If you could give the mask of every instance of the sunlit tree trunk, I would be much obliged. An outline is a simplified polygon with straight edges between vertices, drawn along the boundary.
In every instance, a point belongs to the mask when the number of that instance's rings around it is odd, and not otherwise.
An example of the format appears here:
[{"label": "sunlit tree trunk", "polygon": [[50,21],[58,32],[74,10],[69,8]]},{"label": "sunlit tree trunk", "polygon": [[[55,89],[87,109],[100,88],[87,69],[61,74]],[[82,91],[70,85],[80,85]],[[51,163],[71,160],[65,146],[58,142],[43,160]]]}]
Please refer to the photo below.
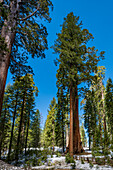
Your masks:
[{"label": "sunlit tree trunk", "polygon": [[70,129],[69,142],[69,150],[70,156],[73,156],[73,88],[71,84],[70,91]]},{"label": "sunlit tree trunk", "polygon": [[68,124],[66,124],[66,149],[69,145],[69,131]]},{"label": "sunlit tree trunk", "polygon": [[104,128],[104,131],[106,131],[106,120],[105,109],[104,98],[104,94],[103,87],[102,80],[100,80],[100,85],[101,89],[102,99],[103,111],[103,116],[104,126],[103,124]]}]

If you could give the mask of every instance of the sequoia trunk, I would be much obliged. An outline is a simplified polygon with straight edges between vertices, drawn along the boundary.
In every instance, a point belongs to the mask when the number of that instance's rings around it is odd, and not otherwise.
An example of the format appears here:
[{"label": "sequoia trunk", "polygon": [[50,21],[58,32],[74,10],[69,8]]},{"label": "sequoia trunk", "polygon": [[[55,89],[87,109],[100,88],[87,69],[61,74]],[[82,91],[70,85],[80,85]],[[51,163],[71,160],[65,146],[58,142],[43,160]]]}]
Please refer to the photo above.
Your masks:
[{"label": "sequoia trunk", "polygon": [[73,156],[73,88],[71,85],[70,90],[70,129],[69,142],[69,150],[70,156]]},{"label": "sequoia trunk", "polygon": [[69,143],[69,151],[71,156],[73,156],[73,154],[77,153],[81,153],[83,150],[80,136],[79,123],[78,105],[78,95],[77,86],[75,87],[72,86],[70,89],[70,134],[69,138],[70,136]]},{"label": "sequoia trunk", "polygon": [[81,153],[83,150],[81,140],[80,134],[79,123],[79,119],[78,104],[78,94],[77,85],[75,89],[74,104],[73,103],[74,107],[74,112],[73,121],[74,123],[73,128],[74,126],[73,133],[73,137],[74,135],[73,139],[73,143],[74,147],[73,145],[74,153]]}]

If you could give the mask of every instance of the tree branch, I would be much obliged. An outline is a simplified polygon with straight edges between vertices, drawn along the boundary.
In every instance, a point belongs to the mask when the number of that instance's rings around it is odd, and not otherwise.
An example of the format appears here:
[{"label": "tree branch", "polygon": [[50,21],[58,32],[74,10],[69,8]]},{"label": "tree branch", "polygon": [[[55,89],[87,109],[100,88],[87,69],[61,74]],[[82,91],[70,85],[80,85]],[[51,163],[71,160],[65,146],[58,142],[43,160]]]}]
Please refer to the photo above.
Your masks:
[{"label": "tree branch", "polygon": [[15,61],[13,57],[10,58],[18,65],[23,67],[27,65],[22,65],[22,64]]},{"label": "tree branch", "polygon": [[23,32],[16,31],[16,33],[24,35],[27,35],[27,33],[23,33]]},{"label": "tree branch", "polygon": [[18,17],[19,22],[20,21],[24,21],[31,17],[39,10],[39,5],[38,8],[32,13],[28,16],[24,18],[19,19]]}]

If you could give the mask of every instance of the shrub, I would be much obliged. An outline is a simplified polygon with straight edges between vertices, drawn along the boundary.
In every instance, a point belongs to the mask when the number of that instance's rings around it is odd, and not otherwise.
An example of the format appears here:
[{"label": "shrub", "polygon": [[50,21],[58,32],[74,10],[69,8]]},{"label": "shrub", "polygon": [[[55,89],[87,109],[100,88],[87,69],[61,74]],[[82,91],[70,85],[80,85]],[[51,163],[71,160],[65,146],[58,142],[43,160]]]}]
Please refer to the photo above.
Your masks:
[{"label": "shrub", "polygon": [[89,167],[92,168],[93,166],[93,164],[90,160],[89,165]]},{"label": "shrub", "polygon": [[67,153],[65,159],[66,163],[75,163],[74,159],[72,159],[74,158],[70,156],[69,153]]},{"label": "shrub", "polygon": [[84,160],[82,158],[81,160],[81,164],[84,164]]},{"label": "shrub", "polygon": [[76,167],[76,165],[75,160],[74,163],[71,163],[72,170],[73,169],[77,168]]}]

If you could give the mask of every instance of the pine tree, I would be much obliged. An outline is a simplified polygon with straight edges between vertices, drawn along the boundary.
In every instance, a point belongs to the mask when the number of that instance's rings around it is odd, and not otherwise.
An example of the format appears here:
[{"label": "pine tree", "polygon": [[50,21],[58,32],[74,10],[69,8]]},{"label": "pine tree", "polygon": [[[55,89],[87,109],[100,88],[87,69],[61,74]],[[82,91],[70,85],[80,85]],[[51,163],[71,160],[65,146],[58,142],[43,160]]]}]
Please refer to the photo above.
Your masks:
[{"label": "pine tree", "polygon": [[49,146],[53,148],[53,152],[54,151],[55,141],[55,124],[56,110],[57,112],[56,105],[56,100],[54,97],[53,100],[52,99],[50,106],[49,104],[49,108],[46,122],[45,127],[45,134],[44,132],[45,136],[45,140],[47,140],[45,142],[46,146]]},{"label": "pine tree", "polygon": [[106,87],[105,98],[105,108],[107,120],[107,126],[108,132],[108,136],[110,136],[110,141],[113,146],[113,122],[112,124],[113,120],[113,83],[110,77],[107,81]]},{"label": "pine tree", "polygon": [[99,66],[95,75],[95,80],[92,81],[92,84],[89,91],[86,94],[86,98],[85,96],[86,101],[84,109],[85,129],[86,128],[88,133],[89,139],[89,147],[91,146],[91,142],[92,144],[93,149],[97,149],[97,150],[101,148],[105,148],[105,144],[107,147],[108,143],[107,145],[108,142],[106,142],[108,134],[107,136],[106,119],[104,95],[105,97],[105,89],[103,83],[103,81],[105,73],[105,67],[101,66],[100,68]]},{"label": "pine tree", "polygon": [[[18,83],[21,90],[20,96],[21,98],[20,116],[20,121],[19,125],[17,141],[17,145],[15,154],[15,158],[18,163],[18,156],[19,152],[23,149],[24,143],[25,143],[25,146],[28,144],[23,141],[25,141],[28,142],[25,139],[24,135],[26,127],[26,125],[29,126],[29,120],[30,112],[32,111],[34,104],[34,92],[38,93],[38,90],[36,86],[35,88],[35,84],[34,84],[32,75],[28,74],[24,76],[19,78],[19,82]],[[27,133],[26,138],[28,135]],[[25,110],[26,108],[26,112]]]},{"label": "pine tree", "polygon": [[92,139],[95,133],[95,129],[97,121],[97,111],[95,103],[95,99],[94,92],[92,89],[92,91],[88,91],[85,98],[86,100],[84,108],[84,123],[85,127],[87,130],[88,135],[89,139],[89,149],[91,149],[91,145]]},{"label": "pine tree", "polygon": [[41,121],[41,116],[39,110],[37,110],[34,115],[31,123],[31,137],[32,139],[31,146],[34,148],[40,147],[40,141],[41,129],[40,125]]},{"label": "pine tree", "polygon": [[0,159],[1,157],[1,153],[3,150],[7,150],[9,142],[10,136],[10,128],[11,124],[10,113],[10,103],[11,105],[9,97],[11,94],[11,87],[12,89],[11,85],[8,85],[6,88],[3,102],[3,106],[0,122]]},{"label": "pine tree", "polygon": [[68,113],[69,109],[67,105],[68,105],[68,97],[64,94],[64,90],[63,87],[59,87],[61,88],[58,87],[58,92],[57,93],[58,99],[57,110],[55,122],[55,130],[56,134],[55,132],[56,136],[55,139],[58,147],[59,146],[61,147],[62,145],[62,150],[64,153],[65,145],[65,138],[66,128],[65,130],[66,122],[68,125],[68,119],[67,121]]},{"label": "pine tree", "polygon": [[86,147],[87,143],[87,140],[84,128],[84,125],[83,122],[80,128],[80,133],[81,131],[80,135],[81,133],[81,138],[82,146],[85,147]]},{"label": "pine tree", "polygon": [[87,48],[86,44],[89,40],[93,38],[92,34],[90,34],[88,30],[84,29],[82,29],[82,23],[79,23],[79,17],[74,16],[74,14],[70,12],[65,19],[64,17],[64,24],[63,22],[61,33],[57,34],[58,37],[54,44],[53,48],[56,53],[59,53],[59,57],[58,61],[59,65],[59,70],[57,76],[59,87],[61,86],[65,87],[65,92],[66,94],[66,89],[70,94],[70,146],[69,144],[70,155],[73,155],[73,153],[80,152],[82,151],[82,148],[80,138],[79,122],[78,111],[78,85],[82,83],[83,82],[88,81],[93,78],[92,77],[92,73],[97,69],[97,64],[101,56],[102,58],[104,53],[105,52],[100,52],[100,57],[96,55],[97,51],[96,49],[95,51],[95,47],[89,47]]}]

